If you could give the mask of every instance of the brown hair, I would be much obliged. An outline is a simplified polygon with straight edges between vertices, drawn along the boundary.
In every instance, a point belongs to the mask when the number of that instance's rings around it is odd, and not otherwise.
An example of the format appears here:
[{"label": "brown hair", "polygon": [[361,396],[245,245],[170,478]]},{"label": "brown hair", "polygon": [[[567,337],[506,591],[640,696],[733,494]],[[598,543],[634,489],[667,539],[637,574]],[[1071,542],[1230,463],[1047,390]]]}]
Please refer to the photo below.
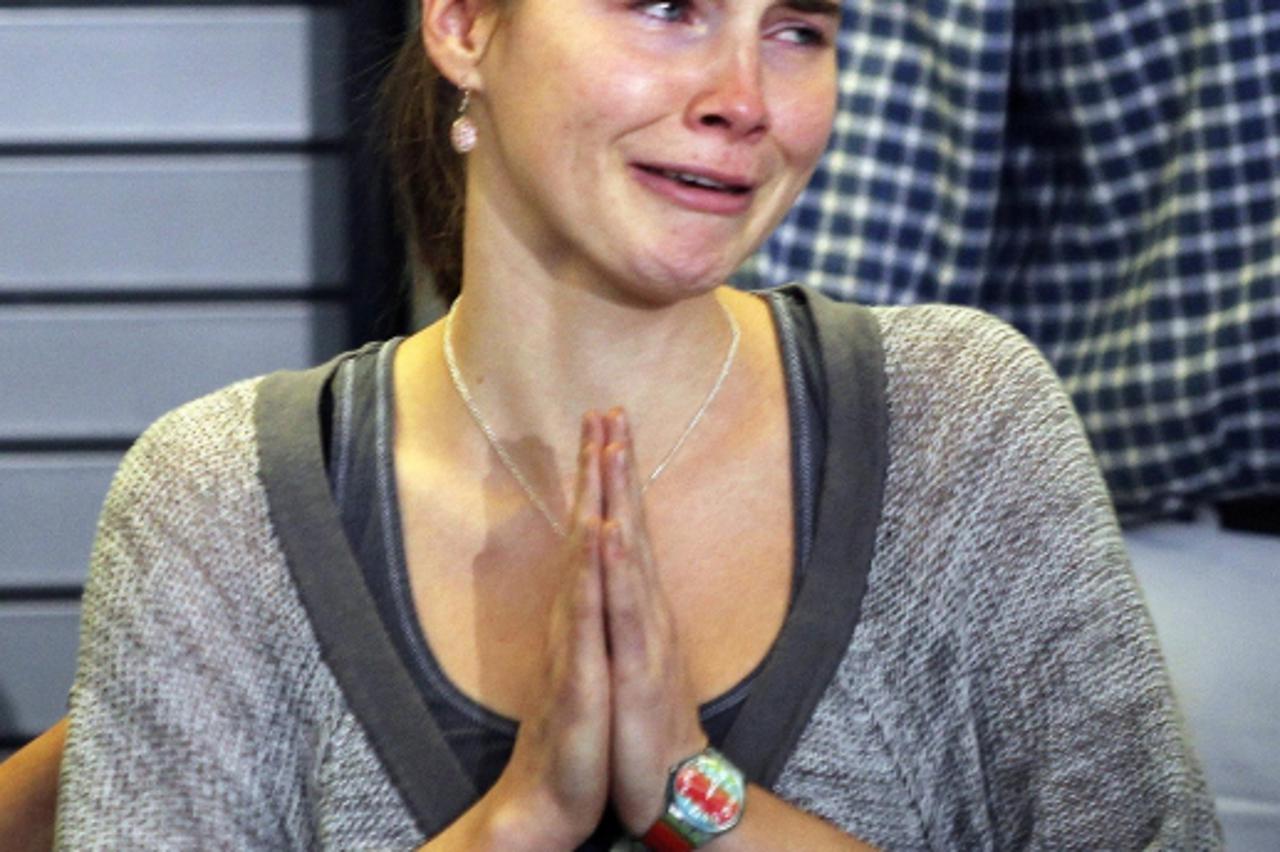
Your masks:
[{"label": "brown hair", "polygon": [[460,99],[458,89],[438,72],[429,59],[419,33],[415,30],[407,36],[383,85],[381,94],[386,146],[401,227],[405,230],[415,282],[427,273],[438,295],[447,306],[458,296],[461,286],[462,225],[465,194],[465,174],[463,158],[452,149],[448,136]]}]

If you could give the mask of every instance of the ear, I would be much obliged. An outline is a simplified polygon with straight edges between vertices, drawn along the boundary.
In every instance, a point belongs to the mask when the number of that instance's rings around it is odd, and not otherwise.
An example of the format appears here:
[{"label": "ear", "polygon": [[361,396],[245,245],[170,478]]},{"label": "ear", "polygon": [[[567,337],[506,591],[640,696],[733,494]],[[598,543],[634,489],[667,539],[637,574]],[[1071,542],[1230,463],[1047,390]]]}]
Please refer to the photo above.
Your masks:
[{"label": "ear", "polygon": [[479,66],[498,22],[498,0],[422,0],[422,38],[429,57],[440,73],[460,88],[478,90],[483,86]]}]

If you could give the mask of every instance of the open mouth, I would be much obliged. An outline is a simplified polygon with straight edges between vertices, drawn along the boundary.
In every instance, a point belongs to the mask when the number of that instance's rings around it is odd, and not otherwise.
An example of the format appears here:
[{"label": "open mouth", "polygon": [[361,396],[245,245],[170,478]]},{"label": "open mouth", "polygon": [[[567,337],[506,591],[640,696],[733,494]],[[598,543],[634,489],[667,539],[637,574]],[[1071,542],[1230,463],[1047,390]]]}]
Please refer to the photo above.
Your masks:
[{"label": "open mouth", "polygon": [[749,185],[722,181],[703,174],[666,169],[660,167],[637,164],[638,168],[648,173],[688,187],[739,196],[748,194],[752,189]]}]

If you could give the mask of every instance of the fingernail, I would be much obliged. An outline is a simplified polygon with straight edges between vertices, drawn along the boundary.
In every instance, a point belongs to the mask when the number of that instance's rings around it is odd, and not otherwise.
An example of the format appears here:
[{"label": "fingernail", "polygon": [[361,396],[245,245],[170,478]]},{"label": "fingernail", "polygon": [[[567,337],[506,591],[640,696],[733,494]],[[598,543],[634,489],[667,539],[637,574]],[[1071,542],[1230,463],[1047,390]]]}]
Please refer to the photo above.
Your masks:
[{"label": "fingernail", "polygon": [[611,442],[606,446],[604,451],[607,456],[607,463],[616,470],[622,470],[625,459],[624,446],[616,440]]}]

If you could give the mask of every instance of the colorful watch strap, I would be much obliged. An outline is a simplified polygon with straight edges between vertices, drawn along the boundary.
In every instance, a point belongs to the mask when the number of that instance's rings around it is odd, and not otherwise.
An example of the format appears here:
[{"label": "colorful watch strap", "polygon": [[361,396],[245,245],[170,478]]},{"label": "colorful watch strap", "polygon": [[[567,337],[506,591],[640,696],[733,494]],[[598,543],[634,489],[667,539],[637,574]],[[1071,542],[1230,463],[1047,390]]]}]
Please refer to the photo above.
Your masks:
[{"label": "colorful watch strap", "polygon": [[654,823],[641,839],[642,844],[651,852],[688,852],[696,848],[693,842],[682,834],[669,820],[668,814],[664,813],[662,817]]}]

